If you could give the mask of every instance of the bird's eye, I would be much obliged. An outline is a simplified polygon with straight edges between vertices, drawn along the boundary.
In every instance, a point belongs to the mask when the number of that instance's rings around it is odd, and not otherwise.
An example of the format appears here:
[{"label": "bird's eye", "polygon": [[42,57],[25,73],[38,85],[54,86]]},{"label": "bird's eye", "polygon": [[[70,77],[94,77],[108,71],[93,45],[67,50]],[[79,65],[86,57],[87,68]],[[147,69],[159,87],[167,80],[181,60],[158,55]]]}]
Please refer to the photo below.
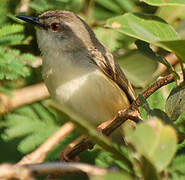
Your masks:
[{"label": "bird's eye", "polygon": [[60,29],[61,25],[60,23],[52,23],[50,26],[53,31],[58,31]]}]

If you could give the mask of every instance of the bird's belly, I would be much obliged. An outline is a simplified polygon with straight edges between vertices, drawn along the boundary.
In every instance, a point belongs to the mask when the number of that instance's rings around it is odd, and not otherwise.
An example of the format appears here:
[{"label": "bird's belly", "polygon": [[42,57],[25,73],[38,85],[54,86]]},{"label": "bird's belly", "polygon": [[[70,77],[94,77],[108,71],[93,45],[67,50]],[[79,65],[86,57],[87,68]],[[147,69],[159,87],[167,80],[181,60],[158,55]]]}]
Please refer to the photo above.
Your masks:
[{"label": "bird's belly", "polygon": [[[110,120],[116,115],[119,110],[127,108],[129,106],[129,102],[125,94],[113,81],[109,79],[100,71],[96,69],[96,70],[90,72],[88,71],[78,76],[76,74],[74,77],[67,81],[60,83],[60,85],[53,83],[52,87],[50,86],[52,90],[51,92],[56,92],[51,94],[54,99],[60,104],[62,109],[70,116],[76,120],[81,119],[89,121],[92,125],[97,125],[104,121]],[[52,79],[49,80],[52,81]],[[46,82],[47,85],[47,79]]]}]

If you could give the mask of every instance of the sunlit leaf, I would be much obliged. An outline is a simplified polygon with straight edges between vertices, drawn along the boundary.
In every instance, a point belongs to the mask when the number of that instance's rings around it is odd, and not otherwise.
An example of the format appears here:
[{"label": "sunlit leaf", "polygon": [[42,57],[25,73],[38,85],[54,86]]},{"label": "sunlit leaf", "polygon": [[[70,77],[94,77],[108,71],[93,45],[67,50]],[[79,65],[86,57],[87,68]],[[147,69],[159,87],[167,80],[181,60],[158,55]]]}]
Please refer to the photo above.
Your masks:
[{"label": "sunlit leaf", "polygon": [[135,13],[134,14],[128,13],[121,16],[119,16],[112,18],[107,21],[107,26],[114,29],[119,32],[123,33],[135,38],[154,44],[163,48],[169,51],[171,51],[175,53],[182,59],[179,60],[185,61],[185,52],[184,50],[185,40],[181,40],[179,36],[175,30],[168,24],[162,19],[156,16],[152,15],[147,15]]},{"label": "sunlit leaf", "polygon": [[177,145],[177,137],[176,133],[172,127],[168,125],[163,125],[160,120],[156,119],[158,118],[153,118],[152,120],[147,123],[142,123],[137,126],[136,130],[131,129],[127,129],[126,132],[126,137],[129,143],[130,143],[136,148],[137,152],[146,158],[155,166],[158,171],[162,171],[171,161],[176,151]]}]

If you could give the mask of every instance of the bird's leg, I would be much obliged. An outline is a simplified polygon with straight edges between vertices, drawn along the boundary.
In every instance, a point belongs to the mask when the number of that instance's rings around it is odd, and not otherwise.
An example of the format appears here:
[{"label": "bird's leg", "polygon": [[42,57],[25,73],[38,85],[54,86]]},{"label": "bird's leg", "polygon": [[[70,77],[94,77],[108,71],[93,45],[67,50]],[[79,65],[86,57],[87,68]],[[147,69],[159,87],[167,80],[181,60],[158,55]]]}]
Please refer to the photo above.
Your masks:
[{"label": "bird's leg", "polygon": [[77,155],[74,159],[70,159],[68,156],[68,153],[71,152],[71,151],[73,148],[74,147],[83,139],[84,139],[84,135],[82,135],[80,136],[74,140],[74,141],[67,145],[61,154],[60,160],[63,162],[68,162],[74,160],[76,162],[78,162],[80,160],[78,156]]}]

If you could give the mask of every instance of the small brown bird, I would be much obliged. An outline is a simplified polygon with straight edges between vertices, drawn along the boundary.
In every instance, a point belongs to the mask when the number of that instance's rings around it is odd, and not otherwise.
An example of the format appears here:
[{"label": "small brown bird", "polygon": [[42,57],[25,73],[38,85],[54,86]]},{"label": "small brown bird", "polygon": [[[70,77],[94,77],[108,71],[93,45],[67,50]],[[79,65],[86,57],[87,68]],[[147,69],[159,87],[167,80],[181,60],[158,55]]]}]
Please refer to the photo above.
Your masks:
[{"label": "small brown bird", "polygon": [[52,97],[57,103],[59,103],[63,111],[74,119],[78,120],[82,119],[89,122],[93,125],[96,126],[105,121],[113,119],[115,117],[119,110],[123,110],[129,107],[130,103],[135,99],[135,94],[133,89],[118,64],[109,50],[96,38],[94,33],[87,23],[78,16],[71,12],[67,11],[55,10],[57,11],[48,11],[37,17],[24,16],[22,15],[17,17],[30,23],[34,24],[36,28],[38,44],[43,57],[43,78]]}]

